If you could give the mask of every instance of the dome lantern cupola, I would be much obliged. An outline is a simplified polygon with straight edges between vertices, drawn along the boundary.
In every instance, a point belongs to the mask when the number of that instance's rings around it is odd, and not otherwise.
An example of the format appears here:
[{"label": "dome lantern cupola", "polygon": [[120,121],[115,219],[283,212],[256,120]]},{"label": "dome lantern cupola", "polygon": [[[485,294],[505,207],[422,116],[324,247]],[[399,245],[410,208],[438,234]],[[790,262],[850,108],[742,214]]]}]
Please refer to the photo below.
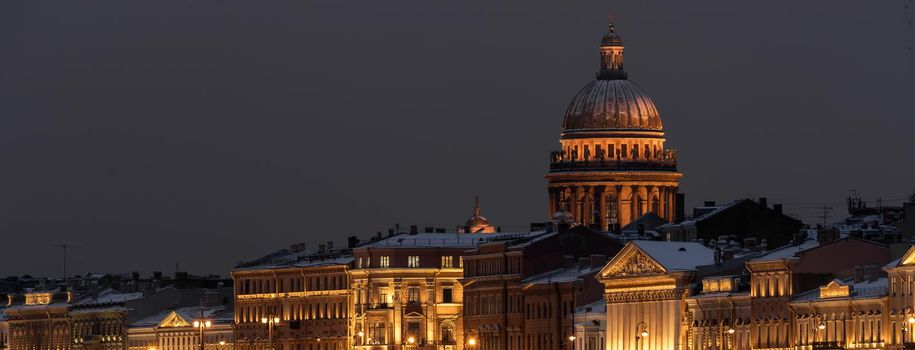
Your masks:
[{"label": "dome lantern cupola", "polygon": [[621,37],[615,32],[615,24],[611,21],[609,25],[608,32],[603,36],[600,47],[601,59],[601,66],[600,70],[597,74],[597,79],[609,80],[618,79],[626,79],[627,75],[623,69],[624,59],[623,53],[624,47]]}]

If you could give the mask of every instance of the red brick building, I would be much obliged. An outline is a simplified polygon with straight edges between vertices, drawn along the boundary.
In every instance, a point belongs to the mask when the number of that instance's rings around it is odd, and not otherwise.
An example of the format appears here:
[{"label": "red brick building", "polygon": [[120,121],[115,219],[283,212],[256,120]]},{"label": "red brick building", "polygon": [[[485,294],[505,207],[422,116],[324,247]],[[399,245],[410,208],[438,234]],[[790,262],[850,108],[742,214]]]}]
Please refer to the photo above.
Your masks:
[{"label": "red brick building", "polygon": [[469,252],[464,259],[464,327],[467,339],[476,339],[481,350],[557,350],[564,347],[573,331],[572,313],[576,305],[582,305],[601,299],[603,290],[593,275],[606,263],[607,258],[620,250],[623,245],[603,234],[580,226],[570,229],[563,227],[554,232],[537,232],[506,237],[480,244],[478,248]]}]

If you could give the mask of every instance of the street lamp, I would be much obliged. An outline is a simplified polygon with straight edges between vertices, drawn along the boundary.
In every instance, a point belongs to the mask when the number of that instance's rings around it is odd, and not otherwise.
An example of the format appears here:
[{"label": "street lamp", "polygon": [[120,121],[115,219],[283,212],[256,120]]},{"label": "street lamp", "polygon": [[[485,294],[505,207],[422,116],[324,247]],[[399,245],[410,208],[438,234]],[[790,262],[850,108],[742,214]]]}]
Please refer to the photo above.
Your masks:
[{"label": "street lamp", "polygon": [[568,338],[571,344],[571,350],[575,350],[575,342],[576,336],[573,334],[571,334]]},{"label": "street lamp", "polygon": [[636,329],[636,344],[637,350],[640,349],[640,345],[639,341],[643,338],[645,338],[649,335],[647,325],[644,321],[641,321],[637,324]]},{"label": "street lamp", "polygon": [[200,320],[195,320],[193,323],[194,328],[199,328],[199,335],[200,339],[199,340],[200,344],[199,349],[204,350],[205,348],[205,329],[211,327],[211,321],[202,319]]},{"label": "street lamp", "polygon": [[722,320],[720,324],[722,328],[726,326],[727,327],[725,330],[725,334],[723,334],[724,341],[724,345],[725,349],[727,349],[731,348],[730,340],[729,336],[734,334],[736,330],[735,330],[731,324],[730,320],[725,319],[723,320]]},{"label": "street lamp", "polygon": [[471,337],[467,339],[466,344],[469,347],[473,347],[477,344],[477,340],[475,338]]},{"label": "street lamp", "polygon": [[273,350],[273,330],[276,325],[280,322],[280,317],[263,317],[260,321],[268,326],[268,350]]}]

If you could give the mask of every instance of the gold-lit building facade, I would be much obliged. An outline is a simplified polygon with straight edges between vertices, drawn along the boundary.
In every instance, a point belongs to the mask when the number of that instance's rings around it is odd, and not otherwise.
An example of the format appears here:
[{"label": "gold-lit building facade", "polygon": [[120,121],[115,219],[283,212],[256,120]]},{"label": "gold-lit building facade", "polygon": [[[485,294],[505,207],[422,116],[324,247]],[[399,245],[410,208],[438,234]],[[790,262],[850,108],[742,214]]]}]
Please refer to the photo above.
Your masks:
[{"label": "gold-lit building facade", "polygon": [[402,234],[377,240],[353,249],[354,265],[351,271],[351,298],[353,302],[353,317],[350,321],[349,333],[355,342],[354,347],[360,349],[427,349],[456,350],[464,349],[465,339],[462,320],[463,312],[464,292],[460,280],[463,276],[463,253],[475,247],[481,236],[469,234],[424,232],[426,233]]},{"label": "gold-lit building facade", "polygon": [[795,243],[771,251],[751,252],[732,261],[721,261],[713,251],[697,243],[677,242],[632,241],[597,275],[604,285],[606,305],[606,350],[678,349],[689,350],[773,349],[905,349],[914,345],[915,303],[915,247],[910,247],[906,255],[887,264],[891,251],[886,244],[860,239],[849,238],[819,242],[811,238],[798,239]]},{"label": "gold-lit building facade", "polygon": [[65,291],[47,291],[45,292],[31,292],[9,296],[8,307],[4,310],[8,331],[8,349],[13,350],[126,350],[126,341],[127,335],[126,318],[127,310],[122,301],[91,298],[84,301],[74,301],[72,293]]},{"label": "gold-lit building facade", "polygon": [[349,270],[353,259],[348,253],[324,248],[316,254],[306,254],[295,249],[265,261],[256,261],[240,267],[232,272],[235,289],[235,302],[236,350],[340,350],[349,348],[351,344],[347,329],[348,321],[352,312]]},{"label": "gold-lit building facade", "polygon": [[566,208],[577,221],[587,226],[615,232],[645,214],[651,212],[669,221],[674,221],[679,180],[682,176],[677,170],[676,151],[665,147],[666,140],[658,109],[648,95],[630,79],[624,69],[624,46],[612,23],[600,44],[600,69],[595,79],[579,91],[566,110],[560,139],[561,149],[551,153],[550,171],[547,175],[549,198],[549,215]]},{"label": "gold-lit building facade", "polygon": [[234,338],[235,330],[232,310],[222,306],[214,307],[189,307],[164,311],[152,316],[144,318],[130,324],[128,328],[128,350],[199,350],[202,338],[205,350],[232,350],[235,346]]}]

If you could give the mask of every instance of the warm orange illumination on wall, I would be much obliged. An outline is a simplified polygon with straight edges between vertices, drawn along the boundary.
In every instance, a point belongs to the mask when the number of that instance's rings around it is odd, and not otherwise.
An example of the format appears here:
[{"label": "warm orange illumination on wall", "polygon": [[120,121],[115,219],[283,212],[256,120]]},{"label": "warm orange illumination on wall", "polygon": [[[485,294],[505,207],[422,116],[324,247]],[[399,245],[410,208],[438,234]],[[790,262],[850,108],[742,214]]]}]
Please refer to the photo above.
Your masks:
[{"label": "warm orange illumination on wall", "polygon": [[25,305],[46,305],[50,304],[51,300],[51,293],[29,293],[25,295]]},{"label": "warm orange illumination on wall", "polygon": [[848,297],[850,294],[850,288],[848,285],[844,285],[834,280],[826,285],[819,288],[819,294],[821,299],[843,297]]}]

